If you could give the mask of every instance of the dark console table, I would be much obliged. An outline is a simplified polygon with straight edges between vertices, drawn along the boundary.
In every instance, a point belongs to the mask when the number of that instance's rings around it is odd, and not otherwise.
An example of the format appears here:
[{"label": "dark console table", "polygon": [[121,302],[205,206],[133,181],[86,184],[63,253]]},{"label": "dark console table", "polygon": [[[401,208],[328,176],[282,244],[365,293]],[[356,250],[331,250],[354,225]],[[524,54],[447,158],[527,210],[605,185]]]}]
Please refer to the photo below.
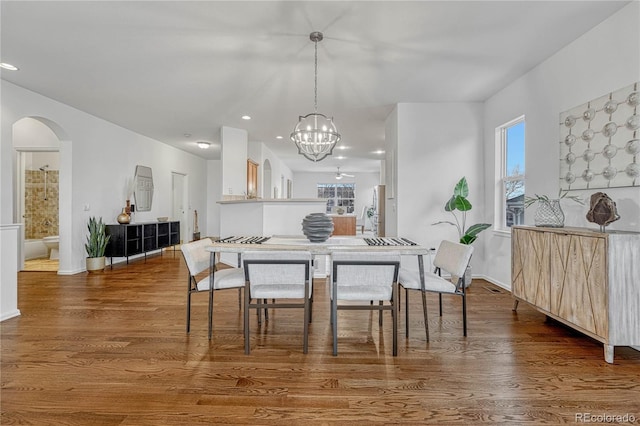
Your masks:
[{"label": "dark console table", "polygon": [[165,222],[157,222],[122,224],[112,224],[106,225],[106,234],[111,237],[106,247],[105,256],[111,258],[111,265],[113,265],[113,257],[126,257],[128,264],[129,257],[138,254],[145,254],[145,259],[147,252],[157,250],[176,245],[180,243],[180,221],[169,221]]}]

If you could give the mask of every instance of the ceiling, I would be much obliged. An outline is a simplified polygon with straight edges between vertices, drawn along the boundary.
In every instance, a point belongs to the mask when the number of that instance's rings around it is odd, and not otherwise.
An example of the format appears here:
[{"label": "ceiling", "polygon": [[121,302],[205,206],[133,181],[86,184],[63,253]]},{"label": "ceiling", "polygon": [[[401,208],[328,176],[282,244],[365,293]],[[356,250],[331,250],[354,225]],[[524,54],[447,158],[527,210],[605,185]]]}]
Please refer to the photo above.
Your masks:
[{"label": "ceiling", "polygon": [[[162,142],[210,160],[219,158],[220,126],[246,128],[250,142],[263,142],[294,171],[336,171],[337,165],[345,172],[378,171],[382,154],[373,153],[384,148],[384,120],[398,102],[482,102],[624,6],[629,1],[330,1],[198,1],[194,2],[148,1],[42,1],[6,1],[1,2],[1,60],[20,67],[18,72],[2,71],[1,78]],[[318,46],[318,112],[333,116],[345,149],[316,164],[300,156],[289,138],[299,116],[313,112],[314,78],[314,47],[308,36],[313,31],[323,31],[325,38]],[[197,147],[198,140],[213,143],[207,151]],[[253,117],[249,122],[241,119],[242,114]]]}]

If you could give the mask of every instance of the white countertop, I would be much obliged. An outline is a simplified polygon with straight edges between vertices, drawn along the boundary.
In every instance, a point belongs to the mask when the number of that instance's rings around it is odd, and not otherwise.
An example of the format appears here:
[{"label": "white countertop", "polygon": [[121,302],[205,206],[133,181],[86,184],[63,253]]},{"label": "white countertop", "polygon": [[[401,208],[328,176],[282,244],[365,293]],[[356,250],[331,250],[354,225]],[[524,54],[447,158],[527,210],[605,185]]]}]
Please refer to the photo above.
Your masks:
[{"label": "white countertop", "polygon": [[307,203],[320,203],[324,205],[326,204],[326,199],[310,198],[292,198],[290,199],[248,199],[226,200],[221,200],[216,202],[219,204],[267,204],[265,203],[274,204],[284,204]]}]

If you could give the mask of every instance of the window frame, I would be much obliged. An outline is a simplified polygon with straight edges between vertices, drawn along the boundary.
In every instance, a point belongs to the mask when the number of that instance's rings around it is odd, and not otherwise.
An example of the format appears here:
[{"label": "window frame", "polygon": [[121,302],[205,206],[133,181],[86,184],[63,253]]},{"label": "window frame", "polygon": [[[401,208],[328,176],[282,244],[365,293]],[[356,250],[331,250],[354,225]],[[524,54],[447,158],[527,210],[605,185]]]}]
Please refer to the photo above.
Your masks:
[{"label": "window frame", "polygon": [[[524,143],[525,151],[524,155],[526,164],[526,124],[525,115],[521,115],[497,127],[495,132],[496,146],[496,176],[495,189],[494,230],[500,232],[511,233],[511,227],[507,223],[507,209],[506,188],[507,182],[526,181],[526,165],[522,174],[511,176],[508,175],[507,164],[507,133],[510,128],[522,123],[525,127]],[[523,205],[522,219],[524,219],[524,207]],[[511,225],[517,225],[521,223],[514,223]]]},{"label": "window frame", "polygon": [[[336,208],[340,206],[344,206],[344,203],[340,204],[338,200],[352,200],[351,206],[347,206],[345,213],[347,214],[351,214],[355,213],[356,191],[356,186],[355,182],[318,182],[316,185],[316,190],[317,198],[326,200],[327,202],[326,213],[329,214],[335,213],[332,210],[331,206]],[[338,189],[339,186],[351,186],[353,194],[353,198],[338,197],[340,191]],[[325,188],[329,187],[333,187],[333,197],[327,198],[320,197],[318,193],[321,186]],[[329,200],[333,200],[333,202],[330,206]],[[348,209],[351,208],[351,211]]]}]

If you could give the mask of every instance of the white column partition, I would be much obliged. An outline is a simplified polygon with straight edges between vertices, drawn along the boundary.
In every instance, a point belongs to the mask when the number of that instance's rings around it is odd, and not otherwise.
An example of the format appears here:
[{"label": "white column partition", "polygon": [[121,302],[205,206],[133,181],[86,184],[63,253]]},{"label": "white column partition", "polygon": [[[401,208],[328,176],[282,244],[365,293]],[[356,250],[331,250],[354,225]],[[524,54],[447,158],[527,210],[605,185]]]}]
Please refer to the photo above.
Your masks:
[{"label": "white column partition", "polygon": [[11,224],[9,225],[0,225],[0,321],[19,316],[20,312],[17,306],[17,279],[19,244],[19,234],[21,226],[18,224]]}]

